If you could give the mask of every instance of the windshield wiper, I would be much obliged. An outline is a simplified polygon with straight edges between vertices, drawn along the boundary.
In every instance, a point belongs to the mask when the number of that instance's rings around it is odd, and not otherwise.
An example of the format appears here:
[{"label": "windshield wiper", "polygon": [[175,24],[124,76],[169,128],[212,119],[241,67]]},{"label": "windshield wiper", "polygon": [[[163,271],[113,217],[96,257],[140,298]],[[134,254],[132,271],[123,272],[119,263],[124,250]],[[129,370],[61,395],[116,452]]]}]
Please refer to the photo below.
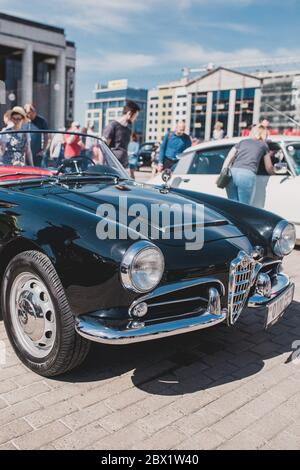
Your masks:
[{"label": "windshield wiper", "polygon": [[111,174],[107,173],[103,174],[96,172],[73,172],[69,174],[65,174],[56,176],[57,178],[62,179],[71,179],[75,177],[82,177],[87,178],[89,177],[103,179],[116,179],[117,181],[124,180],[126,179],[124,178],[123,178],[116,174]]}]

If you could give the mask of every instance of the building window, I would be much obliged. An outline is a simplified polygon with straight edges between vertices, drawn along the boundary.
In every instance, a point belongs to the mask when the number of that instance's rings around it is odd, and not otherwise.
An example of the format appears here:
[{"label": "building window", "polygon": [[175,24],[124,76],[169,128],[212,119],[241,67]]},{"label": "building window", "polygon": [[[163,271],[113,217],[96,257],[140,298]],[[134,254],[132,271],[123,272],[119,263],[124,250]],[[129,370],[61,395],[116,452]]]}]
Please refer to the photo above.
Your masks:
[{"label": "building window", "polygon": [[172,99],[172,96],[164,96],[163,98],[164,100],[168,100]]},{"label": "building window", "polygon": [[173,107],[172,106],[172,103],[169,103],[169,108]]}]

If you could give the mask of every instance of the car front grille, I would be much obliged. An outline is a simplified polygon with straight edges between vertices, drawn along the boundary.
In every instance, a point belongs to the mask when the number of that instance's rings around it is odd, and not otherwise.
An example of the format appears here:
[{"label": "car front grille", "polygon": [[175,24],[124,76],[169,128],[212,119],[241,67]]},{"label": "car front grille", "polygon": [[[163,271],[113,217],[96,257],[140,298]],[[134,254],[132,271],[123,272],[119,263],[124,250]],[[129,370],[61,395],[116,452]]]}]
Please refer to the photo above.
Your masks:
[{"label": "car front grille", "polygon": [[231,325],[235,324],[243,310],[247,301],[252,285],[255,268],[256,264],[255,260],[244,252],[240,252],[237,258],[233,260],[230,267],[229,280],[228,308],[229,312],[229,322]]}]

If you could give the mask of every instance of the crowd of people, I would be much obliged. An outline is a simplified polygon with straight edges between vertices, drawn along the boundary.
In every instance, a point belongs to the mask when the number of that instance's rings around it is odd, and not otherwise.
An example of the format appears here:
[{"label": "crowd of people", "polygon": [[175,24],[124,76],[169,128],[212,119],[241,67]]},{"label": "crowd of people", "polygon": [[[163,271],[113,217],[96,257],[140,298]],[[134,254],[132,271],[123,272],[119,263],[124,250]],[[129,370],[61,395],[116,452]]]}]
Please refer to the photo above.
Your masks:
[{"label": "crowd of people", "polygon": [[94,126],[92,125],[88,128],[81,128],[80,122],[74,122],[67,128],[61,128],[58,133],[50,135],[47,121],[39,114],[33,104],[25,104],[24,108],[16,105],[13,109],[6,111],[3,117],[4,125],[1,131],[0,140],[0,160],[3,165],[24,166],[32,166],[44,168],[58,166],[66,159],[74,157],[86,157],[92,159],[96,162],[100,160],[100,152],[96,137],[93,139],[94,131]]},{"label": "crowd of people", "polygon": [[[82,156],[88,166],[88,159],[101,164],[101,158],[102,154],[93,124],[86,128],[81,128],[80,123],[75,121],[67,129],[63,128],[57,133],[50,136],[49,129],[47,122],[38,112],[34,104],[27,104],[23,107],[16,106],[4,114],[3,120],[5,124],[0,137],[0,157],[3,165],[11,165],[44,167],[59,166],[64,160]],[[265,168],[268,174],[274,174],[270,151],[267,144],[270,122],[263,118],[259,124],[243,131],[244,139],[237,145],[233,147],[224,163],[224,168],[230,169],[230,181],[226,189],[229,198],[249,204],[253,201],[256,184],[256,177],[261,161],[264,161]],[[129,168],[130,176],[134,179],[138,164],[139,148],[138,136],[132,131],[140,110],[139,106],[133,101],[128,101],[123,109],[123,113],[120,119],[110,122],[104,130],[102,138],[110,148],[123,166]],[[186,132],[185,122],[181,121],[176,124],[175,130],[169,130],[164,137],[161,144],[157,143],[154,147],[152,155],[152,174],[173,168],[178,161],[179,156],[188,148],[199,143],[197,139],[191,138]],[[223,122],[217,121],[213,129],[212,140],[219,140],[225,137]]]}]

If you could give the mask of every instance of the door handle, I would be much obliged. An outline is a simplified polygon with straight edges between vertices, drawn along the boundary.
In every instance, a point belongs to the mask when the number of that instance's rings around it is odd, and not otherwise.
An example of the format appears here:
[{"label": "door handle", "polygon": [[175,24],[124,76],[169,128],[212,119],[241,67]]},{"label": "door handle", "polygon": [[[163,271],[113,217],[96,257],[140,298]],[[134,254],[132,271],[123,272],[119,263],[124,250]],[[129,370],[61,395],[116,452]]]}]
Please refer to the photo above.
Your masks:
[{"label": "door handle", "polygon": [[185,184],[186,183],[190,182],[190,179],[184,179],[182,180]]}]

